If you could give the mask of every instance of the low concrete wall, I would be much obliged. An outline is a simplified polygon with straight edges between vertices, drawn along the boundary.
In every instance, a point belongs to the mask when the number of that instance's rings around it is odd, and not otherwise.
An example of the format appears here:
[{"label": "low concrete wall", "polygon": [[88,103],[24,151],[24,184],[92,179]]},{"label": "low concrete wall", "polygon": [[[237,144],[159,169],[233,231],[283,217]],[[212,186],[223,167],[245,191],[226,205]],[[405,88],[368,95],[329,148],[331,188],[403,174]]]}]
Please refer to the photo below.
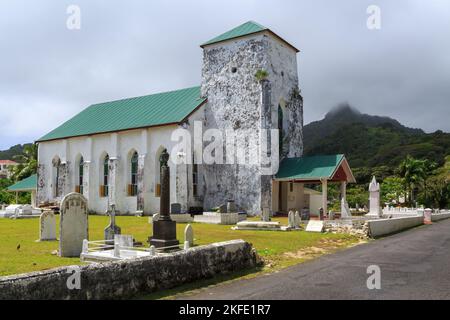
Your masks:
[{"label": "low concrete wall", "polygon": [[432,222],[439,221],[445,219],[450,218],[450,213],[440,213],[438,214],[432,214],[431,218],[432,220]]},{"label": "low concrete wall", "polygon": [[383,236],[398,232],[407,229],[418,226],[423,224],[424,220],[423,216],[417,216],[413,217],[406,217],[386,219],[372,220],[368,220],[369,235],[374,238]]},{"label": "low concrete wall", "polygon": [[[158,290],[171,288],[186,283],[202,279],[213,277],[218,274],[228,273],[253,267],[257,265],[257,257],[250,244],[242,240],[231,241],[196,247],[171,254],[149,257],[126,261],[127,260],[80,266],[63,267],[45,271],[4,277],[0,277],[0,299],[118,299],[131,298]],[[68,289],[67,283],[75,283],[73,269],[79,270],[80,280],[80,289]]]}]

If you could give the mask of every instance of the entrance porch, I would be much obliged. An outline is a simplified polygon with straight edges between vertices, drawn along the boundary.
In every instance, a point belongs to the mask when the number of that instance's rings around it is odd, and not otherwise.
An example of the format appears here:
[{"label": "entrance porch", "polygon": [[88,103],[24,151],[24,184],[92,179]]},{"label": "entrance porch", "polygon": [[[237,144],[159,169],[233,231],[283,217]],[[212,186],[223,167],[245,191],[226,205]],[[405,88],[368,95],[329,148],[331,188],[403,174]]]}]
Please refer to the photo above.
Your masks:
[{"label": "entrance porch", "polygon": [[[347,184],[356,182],[350,167],[344,155],[313,156],[285,159],[281,162],[279,171],[272,181],[272,213],[286,214],[290,211],[298,211],[300,213],[308,211],[311,216],[319,216],[322,207],[324,216],[328,216],[328,188],[329,184],[340,184],[340,198],[343,205],[346,205],[346,188]],[[322,192],[316,191],[310,187],[319,184],[322,186]]]}]

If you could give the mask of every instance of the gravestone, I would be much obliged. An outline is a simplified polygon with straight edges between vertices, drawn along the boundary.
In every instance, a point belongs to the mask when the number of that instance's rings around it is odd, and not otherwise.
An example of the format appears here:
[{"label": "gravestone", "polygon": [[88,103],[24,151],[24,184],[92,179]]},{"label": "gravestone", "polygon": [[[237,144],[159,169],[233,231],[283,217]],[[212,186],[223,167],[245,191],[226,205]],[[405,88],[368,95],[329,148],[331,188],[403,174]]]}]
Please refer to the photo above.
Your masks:
[{"label": "gravestone", "polygon": [[231,199],[227,201],[227,213],[233,213],[237,212],[236,206],[234,200],[231,200]]},{"label": "gravestone", "polygon": [[306,230],[308,232],[323,232],[324,226],[324,221],[312,220],[310,220],[307,225]]},{"label": "gravestone", "polygon": [[160,201],[160,216],[158,220],[153,222],[153,235],[149,239],[150,244],[158,248],[175,246],[180,244],[176,237],[176,222],[171,219],[170,214],[170,169],[168,164],[169,154],[165,148],[160,157],[161,192]]},{"label": "gravestone", "polygon": [[219,213],[227,213],[227,206],[225,203],[223,206],[222,204],[219,208]]},{"label": "gravestone", "polygon": [[110,216],[110,223],[104,230],[104,239],[109,241],[114,240],[114,236],[121,233],[121,228],[115,224],[115,216],[116,214],[115,205],[111,205],[110,207],[110,211],[106,213]]},{"label": "gravestone", "polygon": [[294,227],[295,229],[295,220],[294,213],[293,211],[289,211],[288,214],[288,227],[293,229]]},{"label": "gravestone", "polygon": [[270,214],[270,209],[266,207],[264,209],[263,207],[262,216],[262,221],[266,222],[270,222],[271,221]]},{"label": "gravestone", "polygon": [[371,216],[380,217],[382,216],[382,213],[380,209],[380,185],[376,180],[375,176],[374,175],[373,178],[369,186],[369,191],[370,195],[369,200],[369,212],[367,215]]},{"label": "gravestone", "polygon": [[185,242],[188,242],[190,247],[192,247],[194,244],[194,235],[192,226],[189,224],[188,224],[185,229],[184,232]]},{"label": "gravestone", "polygon": [[295,228],[299,228],[300,226],[300,221],[301,221],[299,212],[297,211],[295,211],[294,216],[294,224]]},{"label": "gravestone", "polygon": [[57,240],[56,235],[56,221],[54,213],[50,210],[46,210],[41,214],[40,219],[40,241],[48,241]]},{"label": "gravestone", "polygon": [[341,201],[341,219],[351,219],[352,217],[351,212],[349,208],[348,204],[345,198],[342,198]]},{"label": "gravestone", "polygon": [[305,221],[310,220],[310,212],[309,208],[303,208],[301,214],[301,220]]},{"label": "gravestone", "polygon": [[82,251],[83,241],[84,239],[88,239],[88,216],[87,201],[85,197],[78,193],[71,193],[66,195],[61,202],[60,209],[60,233],[59,252],[59,256],[64,257],[79,257]]},{"label": "gravestone", "polygon": [[114,237],[114,243],[116,246],[116,244],[120,246],[118,247],[129,247],[129,248],[133,247],[133,236],[131,235],[127,235],[115,234]]},{"label": "gravestone", "polygon": [[171,214],[181,214],[181,204],[179,203],[172,203],[171,206]]}]

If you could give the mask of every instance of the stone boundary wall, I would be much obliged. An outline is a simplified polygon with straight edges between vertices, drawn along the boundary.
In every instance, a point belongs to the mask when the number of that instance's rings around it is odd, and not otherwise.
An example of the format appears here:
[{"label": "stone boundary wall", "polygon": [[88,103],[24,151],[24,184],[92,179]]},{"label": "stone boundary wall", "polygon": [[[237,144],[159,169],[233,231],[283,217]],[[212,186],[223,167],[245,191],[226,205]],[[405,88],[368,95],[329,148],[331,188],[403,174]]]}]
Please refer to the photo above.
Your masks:
[{"label": "stone boundary wall", "polygon": [[[126,260],[81,266],[62,267],[45,271],[4,277],[0,277],[0,300],[11,299],[118,299],[131,298],[158,290],[172,288],[187,283],[253,267],[257,266],[257,255],[250,244],[242,240],[234,240],[196,247],[174,253],[126,261]],[[80,289],[68,289],[67,282],[73,283],[74,269],[80,271]]]},{"label": "stone boundary wall", "polygon": [[450,212],[448,213],[432,214],[431,218],[432,220],[432,222],[437,221],[439,221],[445,219],[450,218]]},{"label": "stone boundary wall", "polygon": [[375,238],[391,234],[411,228],[418,226],[423,224],[424,220],[423,216],[416,216],[412,217],[406,217],[386,219],[370,220],[368,221],[369,235],[374,238]]}]

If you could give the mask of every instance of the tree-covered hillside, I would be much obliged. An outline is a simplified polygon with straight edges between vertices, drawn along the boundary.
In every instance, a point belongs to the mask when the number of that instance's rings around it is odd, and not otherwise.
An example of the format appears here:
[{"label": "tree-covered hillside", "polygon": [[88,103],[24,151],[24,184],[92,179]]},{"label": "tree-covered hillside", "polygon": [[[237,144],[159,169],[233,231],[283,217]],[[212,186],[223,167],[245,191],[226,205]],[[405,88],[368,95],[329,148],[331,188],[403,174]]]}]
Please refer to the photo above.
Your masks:
[{"label": "tree-covered hillside", "polygon": [[[381,184],[383,203],[400,204],[400,199],[404,199],[403,205],[411,206],[422,205],[437,208],[444,208],[450,206],[450,134],[439,131],[428,134],[421,130],[408,128],[391,118],[367,115],[361,113],[347,105],[341,105],[327,114],[324,119],[304,126],[305,155],[332,154],[341,153],[346,154],[358,184],[349,185],[347,192],[350,205],[367,204],[368,196],[368,184],[374,175]],[[335,210],[339,210],[339,199],[333,196],[333,188],[331,188],[332,203]]]},{"label": "tree-covered hillside", "polygon": [[450,155],[450,134],[439,131],[428,134],[419,129],[413,129],[405,127],[395,120],[385,117],[372,116],[363,114],[347,106],[341,106],[326,115],[323,120],[306,125],[304,129],[305,155],[344,153],[353,168],[368,167],[372,168],[382,166],[397,167],[407,155],[420,159],[427,159],[435,162],[440,166],[444,164],[446,155]]},{"label": "tree-covered hillside", "polygon": [[27,144],[21,145],[19,144],[11,147],[7,150],[0,151],[0,160],[14,160],[14,158],[15,156],[23,154],[24,147],[32,144]]}]

